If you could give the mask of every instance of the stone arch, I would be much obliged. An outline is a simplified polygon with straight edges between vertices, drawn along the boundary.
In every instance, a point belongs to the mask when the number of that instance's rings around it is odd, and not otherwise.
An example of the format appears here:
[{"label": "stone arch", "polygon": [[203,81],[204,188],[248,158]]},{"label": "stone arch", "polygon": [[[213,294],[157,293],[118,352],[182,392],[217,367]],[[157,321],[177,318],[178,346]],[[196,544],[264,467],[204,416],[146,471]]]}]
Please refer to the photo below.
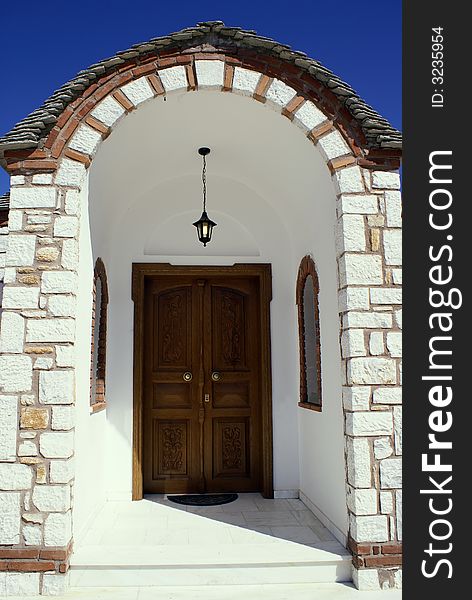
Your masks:
[{"label": "stone arch", "polygon": [[[12,176],[12,186],[0,349],[0,393],[14,431],[3,449],[7,469],[22,484],[21,493],[29,498],[32,487],[42,484],[52,496],[59,488],[64,500],[59,511],[50,511],[45,502],[40,529],[46,548],[36,547],[37,567],[31,594],[64,586],[71,546],[71,512],[70,489],[74,480],[72,421],[67,421],[59,433],[49,426],[57,410],[74,402],[74,379],[77,363],[73,353],[75,314],[72,302],[66,305],[58,299],[76,295],[80,201],[83,179],[102,140],[109,136],[119,121],[146,101],[171,100],[171,93],[201,89],[245,95],[276,110],[300,127],[320,151],[332,175],[336,196],[337,223],[338,307],[341,318],[342,369],[350,548],[354,554],[355,582],[361,587],[397,586],[401,556],[399,459],[402,445],[398,425],[401,421],[398,338],[401,330],[399,248],[400,218],[399,177],[394,171],[399,167],[401,135],[361,99],[352,89],[320,64],[273,41],[214,22],[135,46],[82,72],[0,140],[0,161]],[[17,455],[19,432],[35,409],[44,423],[36,427],[37,463],[28,463]],[[11,518],[19,527],[12,529],[5,560],[24,560],[20,507]],[[34,222],[29,211],[41,212],[42,223]],[[38,233],[43,231],[49,245],[39,241]],[[38,360],[49,368],[32,370]],[[45,556],[52,556],[43,577]],[[48,546],[54,546],[54,554],[48,555]]]}]

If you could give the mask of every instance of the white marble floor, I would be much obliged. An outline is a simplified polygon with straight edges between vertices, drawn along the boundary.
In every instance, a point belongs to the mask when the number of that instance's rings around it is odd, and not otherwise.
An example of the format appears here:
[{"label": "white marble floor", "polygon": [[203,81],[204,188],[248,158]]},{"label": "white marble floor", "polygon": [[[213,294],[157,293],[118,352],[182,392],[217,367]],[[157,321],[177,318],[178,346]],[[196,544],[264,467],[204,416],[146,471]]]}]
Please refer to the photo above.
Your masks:
[{"label": "white marble floor", "polygon": [[307,546],[316,547],[327,542],[335,542],[335,538],[300,500],[290,499],[265,499],[259,494],[239,494],[238,499],[232,503],[211,507],[198,507],[182,506],[169,501],[164,495],[148,495],[143,501],[130,503],[108,502],[96,518],[85,536],[76,546],[147,546],[198,545],[264,543],[272,543],[278,540],[286,540]]},{"label": "white marble floor", "polygon": [[[339,583],[324,583],[313,584],[305,583],[301,584],[209,586],[163,586],[118,588],[114,587],[104,588],[73,588],[64,596],[55,596],[56,600],[240,600],[244,598],[251,600],[314,600],[402,600],[401,590],[376,591],[362,592],[354,589],[352,585]],[[42,600],[45,596],[36,596],[28,600]]]}]

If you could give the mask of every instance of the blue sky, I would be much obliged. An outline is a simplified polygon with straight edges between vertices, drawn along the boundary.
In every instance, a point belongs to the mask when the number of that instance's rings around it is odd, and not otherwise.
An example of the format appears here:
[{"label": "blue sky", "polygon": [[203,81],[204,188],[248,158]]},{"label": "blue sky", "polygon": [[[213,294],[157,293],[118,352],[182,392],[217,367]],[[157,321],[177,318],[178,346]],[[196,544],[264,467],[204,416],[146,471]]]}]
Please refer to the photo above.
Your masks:
[{"label": "blue sky", "polygon": [[[323,63],[351,85],[361,96],[395,126],[401,129],[401,0],[336,0],[299,0],[295,2],[272,0],[238,0],[231,2],[220,0],[181,0],[177,2],[157,0],[122,1],[81,0],[77,2],[25,0],[21,2],[3,2],[0,7],[2,72],[0,78],[0,134],[5,133],[18,121],[40,105],[52,92],[82,69],[93,63],[139,42],[208,20],[223,20],[225,24],[250,29],[300,50]],[[8,189],[9,176],[0,168],[0,194]]]}]

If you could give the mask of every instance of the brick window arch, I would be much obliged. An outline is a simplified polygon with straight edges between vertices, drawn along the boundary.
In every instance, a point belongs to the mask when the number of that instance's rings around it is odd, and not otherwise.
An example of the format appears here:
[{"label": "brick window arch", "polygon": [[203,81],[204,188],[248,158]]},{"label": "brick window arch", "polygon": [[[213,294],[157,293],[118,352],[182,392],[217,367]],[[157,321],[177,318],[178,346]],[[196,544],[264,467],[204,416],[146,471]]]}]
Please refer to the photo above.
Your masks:
[{"label": "brick window arch", "polygon": [[101,258],[98,258],[95,264],[93,286],[92,323],[91,350],[91,394],[90,401],[93,412],[100,410],[106,406],[105,388],[106,366],[106,347],[107,325],[107,311],[109,298],[108,293],[107,279],[105,266]]},{"label": "brick window arch", "polygon": [[296,291],[296,300],[298,311],[299,350],[300,366],[300,393],[299,406],[320,412],[322,407],[321,378],[321,358],[318,296],[319,292],[319,282],[315,264],[311,257],[307,255],[301,261],[298,272]]}]

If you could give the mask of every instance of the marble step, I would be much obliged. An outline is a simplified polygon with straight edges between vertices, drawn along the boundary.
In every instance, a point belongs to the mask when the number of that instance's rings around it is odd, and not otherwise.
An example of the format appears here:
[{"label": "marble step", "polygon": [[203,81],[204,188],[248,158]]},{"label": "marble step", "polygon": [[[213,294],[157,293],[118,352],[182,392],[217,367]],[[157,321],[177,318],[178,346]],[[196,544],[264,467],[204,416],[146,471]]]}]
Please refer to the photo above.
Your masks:
[{"label": "marble step", "polygon": [[114,546],[85,546],[74,552],[71,561],[71,585],[83,587],[109,586],[114,587],[172,585],[218,585],[285,583],[323,583],[351,581],[351,556],[338,542],[328,542],[312,547],[286,541],[275,544],[235,544],[208,546]]}]

